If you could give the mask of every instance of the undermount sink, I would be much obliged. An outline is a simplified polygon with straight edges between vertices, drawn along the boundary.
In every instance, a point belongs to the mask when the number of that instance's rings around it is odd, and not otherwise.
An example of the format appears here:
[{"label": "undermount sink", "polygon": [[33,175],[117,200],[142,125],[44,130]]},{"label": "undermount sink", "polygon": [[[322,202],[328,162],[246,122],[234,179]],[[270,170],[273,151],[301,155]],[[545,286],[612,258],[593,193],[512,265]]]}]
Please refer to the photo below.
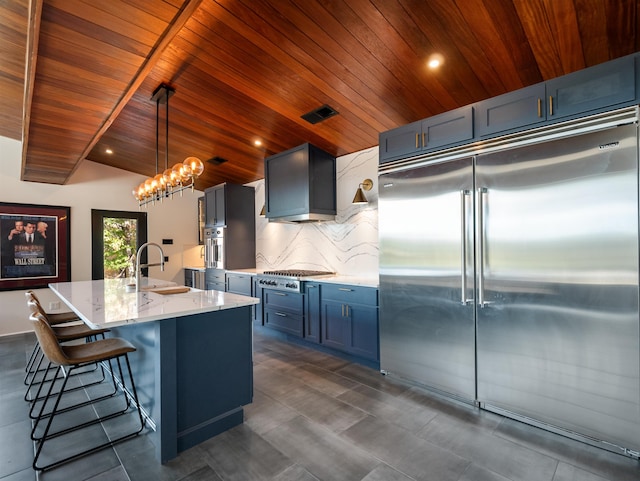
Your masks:
[{"label": "undermount sink", "polygon": [[165,295],[172,294],[176,294],[189,292],[191,289],[187,286],[164,286],[166,287],[161,287],[148,289],[144,289],[152,292]]},{"label": "undermount sink", "polygon": [[[177,283],[168,281],[167,282],[163,282],[147,284],[146,285],[143,280],[141,288],[138,290],[143,291],[153,291],[159,289],[164,289],[173,287],[177,287]],[[136,288],[135,281],[134,283],[130,283],[125,286],[127,292],[135,292]]]}]

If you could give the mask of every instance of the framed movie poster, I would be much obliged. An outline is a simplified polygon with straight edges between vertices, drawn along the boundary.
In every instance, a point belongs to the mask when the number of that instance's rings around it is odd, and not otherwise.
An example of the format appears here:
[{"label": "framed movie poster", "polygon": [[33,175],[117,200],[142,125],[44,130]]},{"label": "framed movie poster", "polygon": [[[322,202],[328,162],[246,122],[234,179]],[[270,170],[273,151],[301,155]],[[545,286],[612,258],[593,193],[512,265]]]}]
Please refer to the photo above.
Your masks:
[{"label": "framed movie poster", "polygon": [[70,207],[7,203],[0,202],[0,290],[23,289],[46,287],[49,283],[70,281]]}]

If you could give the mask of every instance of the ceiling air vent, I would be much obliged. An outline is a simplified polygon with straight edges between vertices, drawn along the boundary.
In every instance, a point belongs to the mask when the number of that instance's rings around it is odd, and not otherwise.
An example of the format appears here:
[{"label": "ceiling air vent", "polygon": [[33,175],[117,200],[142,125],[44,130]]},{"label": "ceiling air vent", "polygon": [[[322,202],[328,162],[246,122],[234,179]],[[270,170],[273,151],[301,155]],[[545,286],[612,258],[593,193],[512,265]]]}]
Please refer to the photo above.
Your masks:
[{"label": "ceiling air vent", "polygon": [[211,164],[218,165],[222,164],[228,161],[228,160],[219,156],[214,156],[216,157],[209,158],[206,162]]},{"label": "ceiling air vent", "polygon": [[301,116],[303,119],[312,124],[315,124],[327,119],[338,114],[338,112],[330,106],[326,104],[322,106]]}]

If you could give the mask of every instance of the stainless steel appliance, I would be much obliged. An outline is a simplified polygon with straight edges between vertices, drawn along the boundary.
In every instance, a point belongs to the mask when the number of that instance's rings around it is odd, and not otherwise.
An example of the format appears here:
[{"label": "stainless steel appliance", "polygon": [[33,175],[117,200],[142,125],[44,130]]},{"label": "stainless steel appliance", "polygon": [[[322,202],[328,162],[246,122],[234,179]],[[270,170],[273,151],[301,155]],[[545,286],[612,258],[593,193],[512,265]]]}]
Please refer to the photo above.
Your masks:
[{"label": "stainless steel appliance", "polygon": [[291,269],[287,270],[267,270],[257,276],[257,280],[259,287],[266,289],[274,289],[292,292],[302,292],[302,280],[306,277],[315,277],[320,276],[333,275],[334,272],[314,270]]},{"label": "stainless steel appliance", "polygon": [[225,227],[217,227],[215,228],[205,228],[204,232],[205,238],[205,254],[204,256],[205,268],[210,269],[225,269],[225,251],[224,249]]},{"label": "stainless steel appliance", "polygon": [[[205,283],[205,272],[201,270],[195,269],[188,269],[189,275],[189,281],[184,283],[185,285],[198,289],[204,290],[206,286]],[[184,281],[187,281],[186,277]]]},{"label": "stainless steel appliance", "polygon": [[636,109],[626,109],[527,134],[513,136],[380,168],[379,230],[380,234],[380,343],[381,369],[492,410],[596,445],[636,456],[640,449],[640,337],[638,273],[638,133]]}]

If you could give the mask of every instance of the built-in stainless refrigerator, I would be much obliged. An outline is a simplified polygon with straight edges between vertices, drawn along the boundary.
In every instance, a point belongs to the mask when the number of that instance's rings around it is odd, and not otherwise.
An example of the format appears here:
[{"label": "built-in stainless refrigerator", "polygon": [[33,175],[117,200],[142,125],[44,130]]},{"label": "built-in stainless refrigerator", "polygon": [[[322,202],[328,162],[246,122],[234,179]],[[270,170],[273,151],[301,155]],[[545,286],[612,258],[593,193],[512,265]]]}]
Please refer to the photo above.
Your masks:
[{"label": "built-in stainless refrigerator", "polygon": [[451,152],[381,166],[379,179],[380,281],[380,354],[382,371],[415,381],[438,391],[500,413],[612,449],[640,451],[640,335],[638,273],[638,139],[636,110],[626,110],[527,134],[513,136]]}]

